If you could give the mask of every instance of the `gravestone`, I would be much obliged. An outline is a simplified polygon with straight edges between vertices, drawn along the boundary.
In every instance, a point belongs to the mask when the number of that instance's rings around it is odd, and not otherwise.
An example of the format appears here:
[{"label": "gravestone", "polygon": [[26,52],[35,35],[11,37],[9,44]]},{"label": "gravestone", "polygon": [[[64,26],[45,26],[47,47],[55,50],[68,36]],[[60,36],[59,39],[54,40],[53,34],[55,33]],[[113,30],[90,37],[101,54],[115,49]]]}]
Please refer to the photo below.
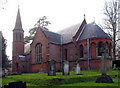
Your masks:
[{"label": "gravestone", "polygon": [[112,69],[116,69],[116,64],[114,64],[114,68]]},{"label": "gravestone", "polygon": [[53,59],[50,61],[48,61],[48,76],[56,76],[56,61],[54,61]]},{"label": "gravestone", "polygon": [[113,69],[120,68],[120,63],[119,65],[120,61],[120,60],[114,60],[112,63]]},{"label": "gravestone", "polygon": [[4,88],[26,88],[26,82],[23,83],[22,81],[17,81],[15,82],[11,82],[7,85],[4,85]]},{"label": "gravestone", "polygon": [[69,75],[69,61],[64,61],[63,66],[63,75]]},{"label": "gravestone", "polygon": [[6,70],[2,69],[2,77],[5,77],[5,71]]},{"label": "gravestone", "polygon": [[80,67],[79,63],[77,63],[75,69],[75,75],[80,75]]},{"label": "gravestone", "polygon": [[41,59],[42,65],[41,72],[44,73],[45,73],[44,64],[44,59],[43,58]]}]

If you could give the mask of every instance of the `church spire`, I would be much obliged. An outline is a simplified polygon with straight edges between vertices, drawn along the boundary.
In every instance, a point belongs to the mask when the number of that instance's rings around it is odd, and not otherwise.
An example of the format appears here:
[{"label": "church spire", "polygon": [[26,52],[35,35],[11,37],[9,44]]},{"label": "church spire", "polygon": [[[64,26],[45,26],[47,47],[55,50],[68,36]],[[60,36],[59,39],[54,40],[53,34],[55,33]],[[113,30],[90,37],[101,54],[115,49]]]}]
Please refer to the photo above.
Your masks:
[{"label": "church spire", "polygon": [[21,17],[20,14],[19,8],[18,6],[18,11],[17,15],[16,22],[14,30],[23,30],[22,27]]}]

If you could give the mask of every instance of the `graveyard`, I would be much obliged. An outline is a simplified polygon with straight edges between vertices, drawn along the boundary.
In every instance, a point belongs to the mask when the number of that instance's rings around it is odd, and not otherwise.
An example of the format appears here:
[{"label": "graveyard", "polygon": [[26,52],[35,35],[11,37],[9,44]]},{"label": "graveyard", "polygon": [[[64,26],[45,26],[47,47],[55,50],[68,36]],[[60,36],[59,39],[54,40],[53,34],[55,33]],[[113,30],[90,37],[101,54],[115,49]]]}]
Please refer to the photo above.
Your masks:
[{"label": "graveyard", "polygon": [[[102,14],[99,17],[99,9],[96,10],[95,13],[92,12],[96,6],[91,4],[92,1],[83,4],[85,8],[94,6],[94,8],[88,9],[79,8],[80,4],[77,5],[77,1],[71,0],[74,1],[70,4],[71,1],[59,3],[59,2],[53,4],[53,2],[43,6],[42,7],[43,3],[38,5],[33,3],[29,7],[29,3],[27,1],[27,6],[33,14],[31,15],[28,10],[22,9],[18,4],[18,10],[15,24],[14,29],[10,30],[13,34],[13,39],[8,38],[4,39],[0,30],[0,88],[45,88],[72,88],[76,87],[81,88],[120,88],[120,45],[119,47],[120,41],[120,20],[119,22],[120,14],[120,4],[117,0],[113,0],[113,6],[116,6],[112,8],[112,3],[107,5],[107,1],[105,0],[105,8],[101,7],[105,10],[104,14],[107,18],[103,19]],[[43,18],[36,19],[37,15],[41,16],[41,13],[46,14],[45,12],[47,12],[48,17],[53,17],[51,23],[46,16],[41,17]],[[6,50],[7,45],[10,46],[7,43],[7,40],[11,40],[12,46],[12,50]],[[49,28],[48,26],[50,23],[59,28]],[[83,13],[82,10],[84,10],[84,18],[80,16],[79,12],[80,13]],[[62,10],[58,9],[59,5],[64,7]],[[37,9],[32,8],[31,10],[30,7],[36,7],[32,5],[37,5]],[[93,20],[94,21],[90,21],[92,15],[95,16]],[[9,14],[9,18],[12,18],[15,16]],[[74,18],[76,20],[80,20],[75,22],[70,18]],[[34,18],[37,20],[36,22],[29,18]],[[8,53],[9,55],[11,52],[11,56],[7,55],[6,51],[10,51]],[[25,14],[25,15],[20,14],[20,9],[22,10],[21,12]],[[89,11],[94,14],[89,15],[88,12]],[[71,10],[77,11],[78,8],[79,13],[75,12]],[[72,15],[71,16],[71,12],[76,15],[76,16]],[[80,18],[76,18],[78,14],[79,14]],[[67,26],[68,22],[73,22]],[[109,29],[112,31],[107,31],[104,29]],[[44,11],[43,13],[41,8],[43,7]],[[66,25],[63,20],[63,19],[66,20]],[[36,23],[29,23],[28,21],[34,22]],[[75,9],[74,7],[74,5],[78,6]],[[54,10],[53,14],[48,14],[53,12],[51,11]],[[48,7],[46,11],[44,7]],[[104,20],[104,24],[100,23]],[[15,10],[16,9],[12,9],[11,12]],[[26,18],[30,20],[25,21]],[[8,22],[1,24],[4,27],[3,24],[5,24]],[[10,24],[12,28],[14,25]],[[30,27],[34,24],[34,25],[31,29]],[[14,19],[11,19],[11,23],[13,23],[12,20]],[[58,20],[58,25],[53,23],[57,23]],[[98,6],[100,3],[96,3]],[[37,13],[33,12],[37,10]],[[63,29],[61,27],[67,27]],[[5,18],[8,16],[6,14]],[[24,23],[22,27],[22,22]],[[10,32],[5,32],[6,34]],[[23,19],[20,17],[23,16]],[[28,34],[25,32],[28,31]],[[7,60],[10,58],[10,61]],[[50,7],[54,6],[54,8]],[[111,11],[113,8],[113,12]],[[61,11],[65,10],[65,12]],[[58,18],[58,14],[60,15]],[[59,11],[60,13],[56,12]],[[65,18],[61,17],[64,16]],[[69,17],[69,19],[66,18]],[[8,35],[11,36],[11,34]],[[65,3],[65,8],[64,6]],[[10,5],[13,6],[15,5]],[[69,12],[70,9],[70,14]],[[95,19],[96,16],[96,21]]]},{"label": "graveyard", "polygon": [[61,86],[59,87],[63,86],[62,87],[66,86],[67,87],[71,87],[69,86],[73,87],[76,86],[74,87],[80,86],[84,88],[84,87],[87,88],[91,87],[93,88],[97,86],[97,88],[107,88],[109,86],[110,88],[114,88],[118,86],[118,81],[120,81],[118,78],[119,77],[118,75],[120,72],[117,71],[119,70],[107,70],[107,75],[108,75],[112,78],[113,82],[114,83],[97,83],[95,82],[97,78],[97,77],[101,75],[101,72],[98,70],[81,70],[81,74],[79,75],[75,75],[74,71],[70,71],[69,74],[70,75],[63,75],[62,72],[56,72],[56,76],[48,76],[48,74],[46,73],[23,73],[19,75],[9,75],[7,76],[6,74],[6,77],[2,78],[2,88],[4,85],[8,85],[9,82],[20,81],[26,82],[27,88],[32,87],[36,87],[34,88],[38,87],[39,88],[41,86],[50,87]]}]

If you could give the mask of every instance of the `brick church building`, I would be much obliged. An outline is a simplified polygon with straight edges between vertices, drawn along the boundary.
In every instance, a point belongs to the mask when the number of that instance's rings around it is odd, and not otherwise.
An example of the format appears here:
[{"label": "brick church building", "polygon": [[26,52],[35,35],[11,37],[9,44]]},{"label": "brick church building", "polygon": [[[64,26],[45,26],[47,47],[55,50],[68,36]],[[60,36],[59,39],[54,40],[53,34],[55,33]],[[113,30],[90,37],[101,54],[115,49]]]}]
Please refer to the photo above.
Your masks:
[{"label": "brick church building", "polygon": [[111,39],[95,22],[91,23],[87,23],[85,17],[82,22],[67,28],[56,33],[48,30],[46,30],[46,28],[39,27],[38,26],[37,31],[32,42],[27,44],[24,43],[24,31],[22,27],[22,25],[20,13],[19,8],[18,10],[15,27],[13,30],[13,48],[12,67],[12,71],[15,72],[40,72],[44,69],[46,73],[48,69],[48,61],[53,60],[57,61],[56,62],[56,71],[62,71],[63,62],[66,60],[69,61],[70,70],[73,70],[77,62],[78,64],[79,62],[81,69],[88,69],[88,67],[91,69],[100,69],[101,63],[101,58],[102,54],[100,51],[101,48],[103,43],[106,43],[106,47],[108,51],[106,57],[107,55],[107,68],[111,68],[112,65],[111,64],[112,59],[111,58]]}]

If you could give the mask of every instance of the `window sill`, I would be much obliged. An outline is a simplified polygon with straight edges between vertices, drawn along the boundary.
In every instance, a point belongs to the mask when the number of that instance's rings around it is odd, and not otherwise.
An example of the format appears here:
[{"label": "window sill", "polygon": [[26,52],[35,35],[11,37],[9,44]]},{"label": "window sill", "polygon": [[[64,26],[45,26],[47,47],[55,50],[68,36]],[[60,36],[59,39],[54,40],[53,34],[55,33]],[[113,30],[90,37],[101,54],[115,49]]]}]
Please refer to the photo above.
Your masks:
[{"label": "window sill", "polygon": [[108,55],[108,59],[111,59],[113,57],[109,56]]},{"label": "window sill", "polygon": [[80,60],[83,60],[85,58],[80,58]]},{"label": "window sill", "polygon": [[98,56],[96,57],[101,58],[103,56]]}]

